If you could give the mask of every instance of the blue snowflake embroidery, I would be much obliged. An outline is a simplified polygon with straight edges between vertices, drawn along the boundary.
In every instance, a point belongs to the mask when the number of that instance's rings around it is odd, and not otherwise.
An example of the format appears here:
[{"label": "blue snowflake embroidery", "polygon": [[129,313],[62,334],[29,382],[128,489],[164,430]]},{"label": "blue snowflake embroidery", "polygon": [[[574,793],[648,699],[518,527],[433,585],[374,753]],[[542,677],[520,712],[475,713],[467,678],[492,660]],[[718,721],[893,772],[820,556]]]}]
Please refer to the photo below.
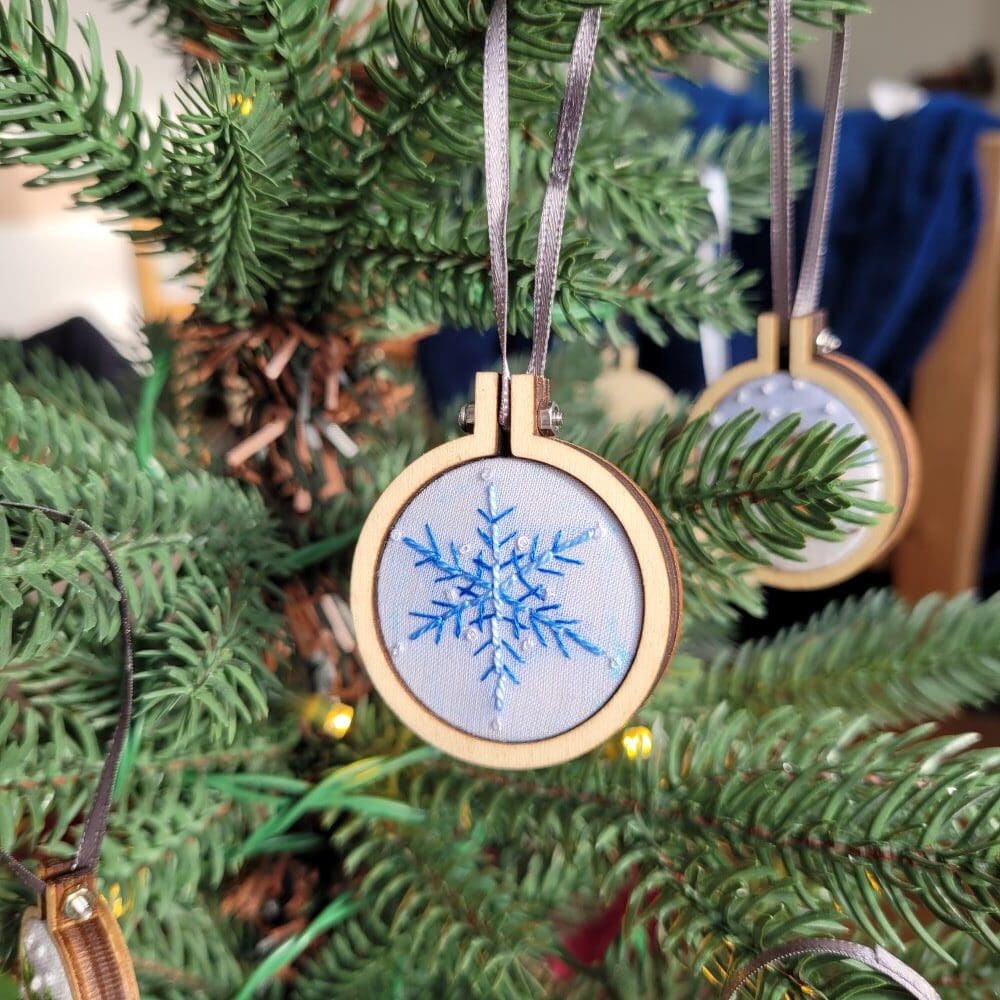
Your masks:
[{"label": "blue snowflake embroidery", "polygon": [[416,567],[428,566],[437,572],[434,585],[448,585],[443,599],[431,600],[433,610],[409,612],[420,623],[408,636],[412,642],[430,635],[438,645],[447,633],[477,644],[472,658],[483,657],[488,663],[479,681],[492,684],[493,709],[500,714],[506,702],[509,684],[519,685],[518,668],[526,663],[526,655],[536,644],[547,649],[553,643],[568,660],[576,648],[595,656],[606,655],[603,649],[580,634],[579,619],[564,616],[561,604],[548,599],[545,578],[562,577],[569,568],[583,565],[583,561],[568,554],[600,533],[592,528],[568,538],[558,530],[548,545],[543,545],[539,534],[529,537],[512,527],[516,506],[502,507],[494,484],[487,485],[487,509],[476,510],[482,523],[476,529],[482,547],[451,542],[443,549],[429,523],[424,525],[425,540],[403,537],[404,544],[417,553]]}]

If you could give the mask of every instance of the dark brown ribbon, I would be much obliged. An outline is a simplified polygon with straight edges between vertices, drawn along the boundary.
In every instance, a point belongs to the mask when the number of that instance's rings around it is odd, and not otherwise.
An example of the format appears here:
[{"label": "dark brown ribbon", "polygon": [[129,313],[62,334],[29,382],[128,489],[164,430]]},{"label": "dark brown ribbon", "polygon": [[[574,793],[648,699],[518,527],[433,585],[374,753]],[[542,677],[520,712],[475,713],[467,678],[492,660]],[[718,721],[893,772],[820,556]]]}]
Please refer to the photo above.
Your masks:
[{"label": "dark brown ribbon", "polygon": [[[79,518],[45,506],[0,500],[0,507],[41,514],[55,522],[68,525],[95,545],[103,556],[119,595],[118,603],[121,621],[121,641],[124,665],[121,686],[121,699],[117,722],[106,753],[92,807],[86,820],[80,844],[72,864],[72,871],[92,871],[96,868],[107,827],[113,790],[131,719],[134,683],[134,649],[129,606],[121,570],[106,540]],[[5,850],[0,849],[0,858],[29,889],[40,895],[45,893],[45,882]]]}]

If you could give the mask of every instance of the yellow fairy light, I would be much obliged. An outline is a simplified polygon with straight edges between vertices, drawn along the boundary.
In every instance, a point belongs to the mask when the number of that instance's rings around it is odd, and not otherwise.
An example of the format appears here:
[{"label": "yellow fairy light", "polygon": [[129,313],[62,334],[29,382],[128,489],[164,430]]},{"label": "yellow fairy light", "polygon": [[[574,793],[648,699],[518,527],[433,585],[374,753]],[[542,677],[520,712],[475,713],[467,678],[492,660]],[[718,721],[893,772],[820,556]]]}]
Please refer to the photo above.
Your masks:
[{"label": "yellow fairy light", "polygon": [[107,897],[108,904],[115,918],[120,919],[127,912],[131,909],[131,904],[126,904],[122,895],[120,883],[116,882],[109,886]]},{"label": "yellow fairy light", "polygon": [[238,107],[240,112],[243,116],[247,116],[252,112],[254,104],[252,97],[244,95],[241,93],[231,93],[228,97],[229,107],[234,108]]},{"label": "yellow fairy light", "polygon": [[324,732],[328,735],[337,739],[342,739],[347,733],[352,723],[354,715],[354,710],[352,706],[341,703],[335,703],[327,712],[324,718],[322,726]]},{"label": "yellow fairy light", "polygon": [[635,726],[624,730],[621,740],[622,745],[626,755],[629,759],[646,759],[650,757],[653,747],[653,733],[647,726]]},{"label": "yellow fairy light", "polygon": [[354,715],[354,709],[351,705],[336,701],[319,694],[313,694],[301,699],[299,706],[300,717],[303,721],[322,729],[325,734],[336,739],[342,739],[351,727]]}]

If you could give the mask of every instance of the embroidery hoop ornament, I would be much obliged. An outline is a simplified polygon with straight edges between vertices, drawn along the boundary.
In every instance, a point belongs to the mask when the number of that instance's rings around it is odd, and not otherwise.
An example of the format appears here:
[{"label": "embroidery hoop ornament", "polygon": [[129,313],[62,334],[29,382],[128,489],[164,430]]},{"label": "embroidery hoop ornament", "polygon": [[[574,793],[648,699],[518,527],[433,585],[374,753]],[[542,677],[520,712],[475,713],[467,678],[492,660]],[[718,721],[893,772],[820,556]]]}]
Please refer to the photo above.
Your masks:
[{"label": "embroidery hoop ornament", "polygon": [[106,541],[84,522],[52,508],[1,500],[0,507],[39,513],[58,523],[69,525],[99,548],[109,568],[118,594],[124,664],[119,714],[77,854],[73,860],[44,865],[37,875],[1,848],[0,859],[38,897],[38,905],[27,908],[22,918],[18,948],[25,996],[59,1000],[140,1000],[131,957],[116,919],[97,888],[96,868],[105,832],[118,765],[130,726],[133,692],[134,655],[128,602],[121,571]]},{"label": "embroidery hoop ornament", "polygon": [[789,178],[791,154],[790,54],[790,0],[771,0],[772,268],[774,310],[758,317],[756,357],[729,370],[703,392],[692,409],[693,418],[713,411],[725,403],[752,393],[772,375],[787,373],[795,390],[824,395],[862,428],[878,457],[880,498],[894,510],[855,530],[861,535],[824,563],[760,566],[754,573],[763,585],[786,590],[812,590],[831,586],[859,573],[886,553],[900,539],[915,511],[919,490],[920,466],[918,443],[907,413],[889,386],[867,367],[836,352],[837,342],[827,329],[825,315],[817,307],[827,240],[843,102],[849,28],[842,14],[833,37],[820,156],[800,279],[793,303],[791,286],[794,216]]},{"label": "embroidery hoop ornament", "polygon": [[[351,581],[351,601],[359,648],[373,684],[396,715],[420,737],[455,757],[485,767],[524,769],[553,765],[581,755],[613,736],[644,702],[666,668],[678,638],[681,603],[679,567],[665,526],[656,508],[631,480],[604,459],[554,436],[562,420],[543,374],[569,173],[579,129],[600,17],[599,7],[584,10],[573,50],[540,228],[535,295],[535,329],[532,366],[527,374],[510,376],[506,358],[506,311],[507,277],[505,237],[509,175],[507,171],[506,12],[504,0],[497,0],[490,15],[486,45],[484,100],[487,142],[487,183],[494,293],[503,355],[503,373],[480,373],[476,376],[474,402],[463,408],[463,426],[472,433],[428,452],[402,472],[383,493],[365,523],[356,548]],[[571,476],[576,491],[605,506],[614,522],[613,534],[630,547],[642,590],[634,652],[622,668],[623,676],[609,697],[586,717],[543,737],[513,741],[473,732],[436,712],[407,684],[396,661],[397,654],[380,618],[379,591],[380,569],[400,520],[425,490],[492,457],[529,462],[531,470],[551,470]],[[441,647],[440,664],[450,670],[451,650]],[[530,685],[531,663],[525,665],[522,680]],[[565,685],[574,684],[575,676],[567,669]],[[502,155],[496,156],[496,143],[502,143]]]}]

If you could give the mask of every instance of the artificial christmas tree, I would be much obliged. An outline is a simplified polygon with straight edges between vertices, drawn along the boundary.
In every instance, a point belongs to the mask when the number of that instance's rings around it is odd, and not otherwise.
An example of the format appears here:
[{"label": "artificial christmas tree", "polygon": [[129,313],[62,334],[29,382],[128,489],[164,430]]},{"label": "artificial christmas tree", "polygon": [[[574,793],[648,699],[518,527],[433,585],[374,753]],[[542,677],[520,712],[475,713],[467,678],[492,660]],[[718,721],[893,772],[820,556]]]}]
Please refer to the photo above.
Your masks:
[{"label": "artificial christmas tree", "polygon": [[[736,614],[762,611],[753,568],[831,533],[843,515],[871,517],[843,475],[857,460],[857,438],[822,423],[800,433],[791,415],[752,442],[752,413],[713,428],[677,413],[638,429],[607,427],[587,397],[594,358],[568,345],[558,358],[567,436],[612,461],[650,497],[672,532],[685,582],[684,637],[670,670],[624,735],[573,763],[535,772],[481,771],[419,744],[359,678],[358,652],[345,601],[353,543],[374,500],[427,443],[453,433],[423,418],[408,372],[388,362],[382,342],[447,319],[483,328],[491,322],[481,176],[483,5],[437,0],[341,9],[325,0],[144,3],[195,63],[178,115],[150,123],[137,110],[133,72],[122,58],[123,95],[110,109],[94,29],[86,68],[65,55],[66,7],[14,2],[0,10],[0,147],[4,161],[37,164],[41,183],[83,182],[78,199],[160,225],[135,237],[189,252],[204,289],[193,321],[154,343],[161,373],[174,366],[157,415],[153,377],[139,406],[50,360],[2,354],[0,489],[4,498],[76,511],[111,541],[130,593],[137,647],[136,712],[102,857],[102,889],[125,932],[144,998],[441,996],[710,997],[762,950],[799,938],[834,936],[887,947],[952,999],[993,996],[1000,977],[997,756],[924,725],[1000,691],[1000,605],[965,599],[907,607],[886,593],[839,605],[771,640],[740,644],[732,637]],[[608,5],[574,181],[553,328],[568,340],[622,335],[623,316],[659,338],[661,315],[690,336],[700,321],[746,329],[750,315],[733,262],[699,265],[693,251],[713,227],[697,174],[706,159],[722,162],[731,181],[734,225],[751,229],[766,213],[766,142],[755,132],[693,146],[683,133],[683,109],[665,95],[626,96],[691,51],[756,52],[767,23],[759,0],[619,0]],[[26,860],[70,856],[117,704],[118,664],[103,651],[118,627],[112,591],[85,542],[14,512],[1,519],[0,656],[5,697],[0,715],[0,843]],[[510,6],[512,164],[521,187],[540,191],[551,148],[559,79],[580,11],[570,0],[535,0]],[[892,997],[878,973],[807,955],[755,978],[761,996]],[[527,331],[536,197],[511,216],[511,327]],[[2,872],[0,943],[11,968],[24,893]],[[795,12],[820,26],[859,3],[803,0]],[[578,945],[589,916],[609,929],[598,948]],[[226,433],[214,456],[198,434],[213,417]]]}]

